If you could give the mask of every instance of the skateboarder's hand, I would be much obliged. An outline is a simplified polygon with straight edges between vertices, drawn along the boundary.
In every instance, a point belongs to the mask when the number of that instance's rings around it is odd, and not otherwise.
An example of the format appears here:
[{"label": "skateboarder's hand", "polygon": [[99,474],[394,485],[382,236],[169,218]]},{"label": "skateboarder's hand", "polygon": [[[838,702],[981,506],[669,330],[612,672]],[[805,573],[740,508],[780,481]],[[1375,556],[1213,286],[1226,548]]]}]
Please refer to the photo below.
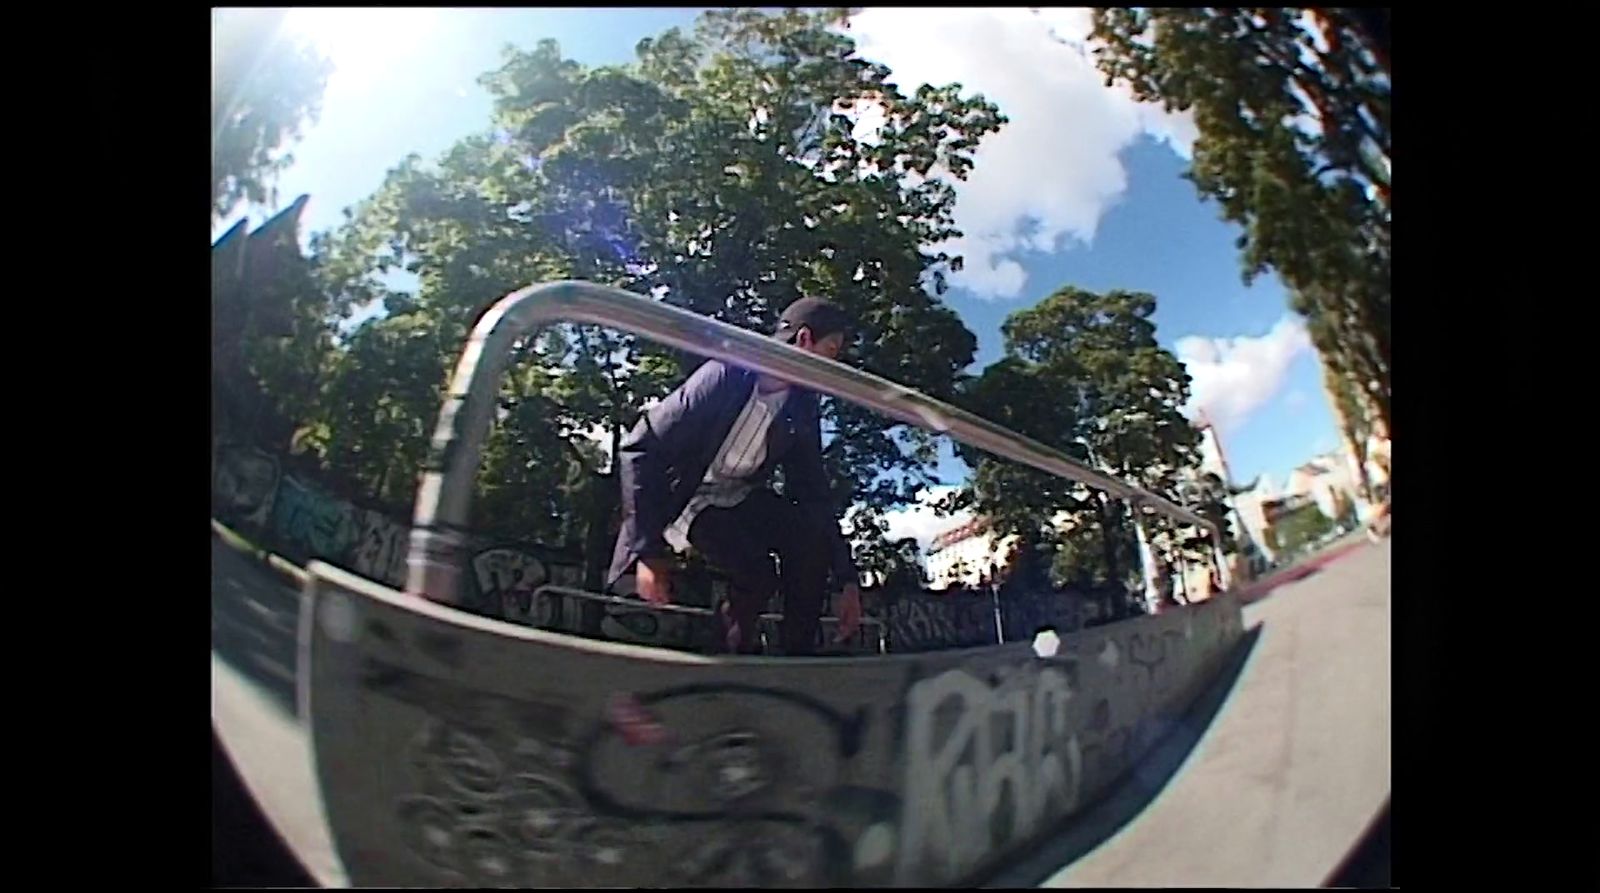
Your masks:
[{"label": "skateboarder's hand", "polygon": [[850,583],[843,588],[837,611],[839,620],[838,631],[838,642],[842,643],[847,642],[854,636],[860,624],[861,616],[860,592],[858,584]]},{"label": "skateboarder's hand", "polygon": [[638,562],[636,576],[638,594],[647,602],[657,605],[668,605],[671,601],[671,576],[670,565],[662,558],[642,559]]}]

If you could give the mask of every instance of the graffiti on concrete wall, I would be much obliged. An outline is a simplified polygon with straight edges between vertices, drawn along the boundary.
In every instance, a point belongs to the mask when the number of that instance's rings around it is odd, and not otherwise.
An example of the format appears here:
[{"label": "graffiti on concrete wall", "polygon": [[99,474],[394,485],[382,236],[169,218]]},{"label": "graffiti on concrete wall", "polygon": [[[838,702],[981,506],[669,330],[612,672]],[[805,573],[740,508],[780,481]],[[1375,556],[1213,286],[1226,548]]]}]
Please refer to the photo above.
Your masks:
[{"label": "graffiti on concrete wall", "polygon": [[712,611],[701,609],[659,610],[641,601],[614,599],[605,601],[599,612],[599,636],[607,640],[660,647],[669,647],[690,650],[708,650],[718,638],[718,623]]},{"label": "graffiti on concrete wall", "polygon": [[[389,608],[384,623],[411,627],[404,635],[367,621],[367,641],[384,643],[345,665],[359,670],[345,689],[364,692],[362,713],[389,745],[374,745],[341,721],[321,726],[318,763],[328,767],[341,853],[357,886],[375,878],[408,886],[887,886],[967,884],[1092,800],[1138,760],[1186,702],[1180,691],[1204,680],[1203,661],[1214,659],[1234,619],[1186,612],[1072,636],[1055,658],[1035,659],[1024,648],[892,663],[905,681],[858,692],[811,672],[736,674],[697,664],[692,671],[659,665],[565,664],[570,673],[487,691],[460,682],[467,651],[490,643]],[[501,664],[514,652],[480,653],[472,663]],[[354,702],[335,701],[324,708],[343,718]],[[395,648],[414,646],[415,670]],[[554,648],[545,657],[560,664],[572,653]]]},{"label": "graffiti on concrete wall", "polygon": [[[612,641],[705,653],[720,652],[723,641],[721,619],[715,610],[682,605],[655,607],[640,600],[582,592],[574,581],[559,591],[536,584],[515,591],[508,599],[505,617],[515,622],[543,629]],[[879,653],[882,623],[865,617],[857,634],[847,643],[836,643],[838,618],[823,617],[820,632],[825,651],[832,653]],[[768,653],[775,653],[781,614],[762,614],[760,621]],[[536,574],[523,579],[539,579]]]},{"label": "graffiti on concrete wall", "polygon": [[[277,459],[252,447],[225,445],[218,448],[213,485],[214,512],[224,522],[245,527],[266,540],[261,544],[296,561],[322,560],[395,588],[405,586],[410,526],[380,512],[356,506],[281,471]],[[573,560],[561,561],[529,553],[539,547],[477,543],[469,578],[476,584],[479,603],[503,607],[530,600],[533,589],[546,582],[574,586],[582,577],[582,569]],[[507,619],[522,620],[522,616],[511,611]]]},{"label": "graffiti on concrete wall", "polygon": [[291,477],[285,476],[280,480],[273,507],[271,528],[278,540],[287,546],[290,557],[300,561],[315,559],[337,561],[344,558],[356,543],[359,533],[353,507]]},{"label": "graffiti on concrete wall", "polygon": [[[397,589],[406,585],[410,527],[381,512],[359,507],[283,472],[277,459],[252,447],[225,445],[218,448],[213,489],[214,510],[221,521],[249,528],[265,547],[297,562],[324,561]],[[639,601],[574,601],[566,597],[535,597],[536,590],[547,584],[580,588],[584,571],[575,558],[533,545],[469,540],[468,603],[511,622],[593,638],[697,651],[712,651],[721,638],[713,611],[702,609],[699,615],[655,611]],[[993,642],[993,623],[961,616],[913,619],[909,627],[941,642],[955,635],[955,641]],[[828,646],[835,651],[877,654],[885,637],[883,624],[866,618],[859,633],[843,646]],[[727,581],[712,579],[709,585],[712,605],[726,597]],[[837,620],[823,618],[823,637],[830,644],[837,631]],[[630,574],[615,586],[617,593],[633,593],[634,581]],[[777,642],[775,627],[770,629],[769,641]]]},{"label": "graffiti on concrete wall", "polygon": [[254,448],[232,445],[219,446],[216,458],[213,492],[217,512],[227,521],[255,528],[265,528],[271,518],[272,504],[278,487],[279,475],[278,463],[270,456]]},{"label": "graffiti on concrete wall", "polygon": [[992,854],[1011,848],[1044,830],[1131,767],[1140,754],[1180,721],[1173,708],[1188,701],[1184,688],[1200,680],[1193,655],[1212,652],[1229,630],[1226,621],[1198,620],[1188,613],[1179,622],[1158,626],[1132,624],[1096,638],[1091,646],[1049,659],[980,670],[959,667],[916,680],[906,692],[904,737],[905,799],[897,858],[898,882],[951,883],[968,879]]},{"label": "graffiti on concrete wall", "polygon": [[1082,607],[1083,597],[1071,591],[1052,591],[1037,593],[1026,592],[1004,593],[1000,599],[1001,621],[1005,642],[1031,641],[1038,631],[1052,629],[1061,634],[1081,629],[1083,625]]},{"label": "graffiti on concrete wall", "polygon": [[736,684],[689,684],[638,695],[620,694],[589,715],[571,707],[465,693],[439,681],[385,666],[367,677],[368,687],[424,710],[404,760],[409,772],[391,806],[413,858],[435,870],[438,883],[495,886],[808,886],[889,881],[898,799],[887,791],[850,784],[847,769],[860,750],[870,711],[848,714],[793,692]]},{"label": "graffiti on concrete wall", "polygon": [[[538,610],[531,624],[547,629],[618,642],[699,652],[711,652],[719,638],[719,626],[716,615],[708,609],[679,605],[656,607],[639,600],[588,593],[572,587],[561,590],[542,589],[537,595]],[[577,582],[565,585],[576,588]]]},{"label": "graffiti on concrete wall", "polygon": [[[1150,689],[1154,695],[1165,695],[1167,687],[1175,681],[1170,671],[1177,663],[1168,661],[1169,654],[1175,653],[1182,643],[1184,636],[1183,631],[1170,629],[1157,633],[1131,633],[1127,639],[1128,660],[1137,672],[1139,682]],[[1192,631],[1192,624],[1188,624],[1185,629]]]},{"label": "graffiti on concrete wall", "polygon": [[711,651],[718,638],[716,615],[709,610],[684,606],[657,608],[639,600],[588,593],[575,588],[582,581],[570,580],[555,584],[570,588],[560,589],[543,588],[543,583],[525,582],[542,579],[536,574],[523,577],[525,584],[507,597],[505,619],[545,630],[627,643],[705,652]]},{"label": "graffiti on concrete wall", "polygon": [[885,647],[884,623],[875,618],[863,617],[855,634],[846,642],[838,643],[839,621],[837,617],[822,617],[821,622],[821,636],[827,648],[853,654],[872,654],[881,653]]},{"label": "graffiti on concrete wall", "polygon": [[890,605],[887,611],[888,647],[890,651],[902,653],[998,644],[993,600],[986,594],[953,593],[943,594],[917,593],[904,596]]},{"label": "graffiti on concrete wall", "polygon": [[351,561],[353,570],[362,575],[397,588],[404,585],[407,572],[406,558],[409,547],[409,528],[394,521],[382,513],[369,510],[359,510],[357,542]]},{"label": "graffiti on concrete wall", "polygon": [[[817,645],[820,654],[875,654],[884,651],[885,628],[882,621],[871,617],[862,617],[855,634],[847,641],[839,642],[839,618],[832,616],[820,617]],[[757,619],[765,653],[777,654],[781,643],[780,625],[783,618],[782,613],[764,613]]]},{"label": "graffiti on concrete wall", "polygon": [[905,746],[906,798],[898,857],[899,875],[957,881],[991,853],[1030,837],[1046,819],[1066,814],[1078,806],[1082,776],[1081,741],[1068,719],[1068,707],[1074,693],[1067,671],[1055,666],[1026,664],[992,678],[980,678],[963,669],[951,669],[915,683],[907,693]]},{"label": "graffiti on concrete wall", "polygon": [[484,604],[499,609],[507,618],[528,616],[528,605],[536,589],[550,581],[550,573],[545,563],[536,557],[511,549],[497,548],[478,552],[471,561],[472,575]]},{"label": "graffiti on concrete wall", "polygon": [[581,634],[583,630],[580,623],[581,613],[567,604],[568,600],[560,595],[524,588],[507,591],[501,598],[502,618],[513,623],[551,631]]}]

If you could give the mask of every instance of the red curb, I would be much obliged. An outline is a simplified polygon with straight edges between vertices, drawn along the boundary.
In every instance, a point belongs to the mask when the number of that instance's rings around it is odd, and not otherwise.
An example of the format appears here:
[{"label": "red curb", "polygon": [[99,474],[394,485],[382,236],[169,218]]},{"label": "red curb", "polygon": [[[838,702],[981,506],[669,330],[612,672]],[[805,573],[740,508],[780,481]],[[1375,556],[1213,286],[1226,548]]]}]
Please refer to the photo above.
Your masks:
[{"label": "red curb", "polygon": [[1280,586],[1302,579],[1318,569],[1363,547],[1370,544],[1364,540],[1348,543],[1317,555],[1303,563],[1274,573],[1269,577],[1255,581],[1239,591],[1241,601],[1247,603],[1265,596],[1270,591]]}]

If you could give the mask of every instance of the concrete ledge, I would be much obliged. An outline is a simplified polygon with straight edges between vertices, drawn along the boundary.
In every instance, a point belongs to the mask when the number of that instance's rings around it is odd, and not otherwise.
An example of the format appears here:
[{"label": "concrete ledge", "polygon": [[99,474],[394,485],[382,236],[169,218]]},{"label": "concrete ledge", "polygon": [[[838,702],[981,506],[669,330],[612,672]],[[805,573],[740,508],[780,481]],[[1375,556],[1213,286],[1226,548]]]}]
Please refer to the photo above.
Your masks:
[{"label": "concrete ledge", "polygon": [[309,576],[304,569],[281,557],[256,546],[217,520],[212,518],[211,525],[214,534],[228,546],[259,560],[268,567],[284,576],[292,585],[303,586],[309,581]]},{"label": "concrete ledge", "polygon": [[581,639],[461,614],[314,562],[301,614],[302,710],[309,722],[317,774],[338,854],[356,886],[524,885],[528,886],[883,885],[957,884],[981,877],[1099,796],[1169,729],[1222,665],[1243,632],[1236,597],[1065,635],[1055,657],[1039,658],[1026,643],[929,654],[807,659],[715,658]]}]

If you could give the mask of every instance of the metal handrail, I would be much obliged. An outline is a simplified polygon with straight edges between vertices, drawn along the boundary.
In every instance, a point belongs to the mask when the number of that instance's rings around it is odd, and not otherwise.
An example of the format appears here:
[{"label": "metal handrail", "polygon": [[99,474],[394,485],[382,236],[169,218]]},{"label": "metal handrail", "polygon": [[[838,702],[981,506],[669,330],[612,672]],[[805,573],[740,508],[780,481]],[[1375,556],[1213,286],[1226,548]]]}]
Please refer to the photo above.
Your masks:
[{"label": "metal handrail", "polygon": [[894,419],[955,438],[967,444],[1098,489],[1181,522],[1209,530],[1219,560],[1221,539],[1214,524],[1166,499],[1077,462],[1063,452],[892,381],[801,350],[787,343],[619,289],[581,281],[563,281],[526,286],[495,303],[477,322],[455,369],[435,431],[416,500],[408,561],[407,590],[447,604],[458,601],[459,560],[470,496],[501,382],[514,342],[535,327],[555,322],[601,324],[768,375],[864,406]]}]

